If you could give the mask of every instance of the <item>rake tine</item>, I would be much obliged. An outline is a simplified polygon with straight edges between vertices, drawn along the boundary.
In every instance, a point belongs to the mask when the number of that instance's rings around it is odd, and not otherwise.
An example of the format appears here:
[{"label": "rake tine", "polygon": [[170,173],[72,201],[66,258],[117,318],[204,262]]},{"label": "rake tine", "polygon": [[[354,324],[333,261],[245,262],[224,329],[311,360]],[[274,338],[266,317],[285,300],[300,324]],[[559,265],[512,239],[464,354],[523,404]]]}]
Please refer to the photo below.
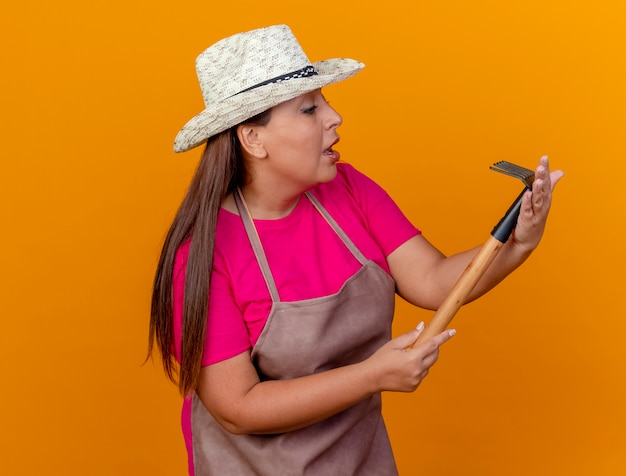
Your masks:
[{"label": "rake tine", "polygon": [[508,176],[522,180],[525,184],[526,185],[532,184],[533,179],[534,181],[534,177],[533,175],[523,174],[516,172],[505,170],[494,168],[490,169]]},{"label": "rake tine", "polygon": [[524,176],[534,175],[534,171],[505,161],[494,163],[494,167],[491,168],[495,170],[495,167]]},{"label": "rake tine", "polygon": [[493,164],[496,166],[527,172],[532,174],[533,170],[517,165],[507,161],[500,161]]},{"label": "rake tine", "polygon": [[525,178],[528,174],[518,172],[518,171],[511,170],[504,168],[490,167],[490,169],[503,174],[517,178]]},{"label": "rake tine", "polygon": [[525,175],[530,175],[534,174],[534,171],[505,161],[501,161],[494,164],[494,166],[508,171],[514,172]]},{"label": "rake tine", "polygon": [[513,177],[522,180],[527,188],[532,188],[532,184],[534,180],[534,171],[525,168],[505,161],[500,161],[491,166],[490,169]]}]

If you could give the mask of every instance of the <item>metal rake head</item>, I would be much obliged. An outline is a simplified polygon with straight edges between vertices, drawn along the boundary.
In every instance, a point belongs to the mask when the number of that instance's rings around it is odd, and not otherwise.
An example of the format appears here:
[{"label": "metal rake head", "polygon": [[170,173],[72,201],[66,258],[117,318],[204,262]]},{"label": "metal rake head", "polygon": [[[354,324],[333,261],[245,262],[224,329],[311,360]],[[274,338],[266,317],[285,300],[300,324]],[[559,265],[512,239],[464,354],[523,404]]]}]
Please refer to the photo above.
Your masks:
[{"label": "metal rake head", "polygon": [[490,169],[512,177],[520,179],[524,184],[527,189],[532,189],[532,185],[534,181],[535,177],[534,171],[514,164],[506,161],[500,161],[493,164]]}]

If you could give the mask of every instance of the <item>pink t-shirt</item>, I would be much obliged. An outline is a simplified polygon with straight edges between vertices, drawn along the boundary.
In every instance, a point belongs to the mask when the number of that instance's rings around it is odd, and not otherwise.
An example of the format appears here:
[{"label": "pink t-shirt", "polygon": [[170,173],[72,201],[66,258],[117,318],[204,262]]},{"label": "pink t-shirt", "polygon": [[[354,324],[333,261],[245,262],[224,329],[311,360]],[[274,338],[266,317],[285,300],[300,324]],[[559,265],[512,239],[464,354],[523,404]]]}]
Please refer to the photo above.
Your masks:
[{"label": "pink t-shirt", "polygon": [[[270,295],[240,217],[222,208],[218,214],[205,343],[202,364],[209,365],[235,356],[253,347],[264,326],[272,304]],[[360,265],[308,198],[302,196],[294,210],[286,217],[275,220],[253,220],[266,256],[281,299],[286,302],[319,297],[337,293],[346,280],[358,271]],[[399,246],[421,232],[412,225],[385,191],[373,181],[348,164],[338,163],[336,179],[310,190],[364,255],[389,273],[386,257]],[[176,257],[173,280],[173,306],[175,349],[178,358],[180,353],[185,272],[190,242],[180,246]],[[191,459],[190,405],[187,399],[183,409],[183,430]]]},{"label": "pink t-shirt", "polygon": [[[206,365],[233,357],[254,346],[263,328],[271,307],[271,298],[245,231],[241,218],[222,208],[218,216],[205,345],[202,363]],[[254,220],[282,302],[295,301],[329,295],[338,291],[346,280],[359,269],[359,263],[307,198],[303,195],[294,210],[286,217],[275,220]],[[346,163],[339,163],[337,177],[329,183],[320,185],[311,191],[364,255],[388,271],[386,257],[400,245],[419,232],[405,217],[386,192],[370,179]],[[181,334],[185,271],[189,249],[189,241],[178,250],[174,271],[174,323],[176,352],[179,356]]]}]

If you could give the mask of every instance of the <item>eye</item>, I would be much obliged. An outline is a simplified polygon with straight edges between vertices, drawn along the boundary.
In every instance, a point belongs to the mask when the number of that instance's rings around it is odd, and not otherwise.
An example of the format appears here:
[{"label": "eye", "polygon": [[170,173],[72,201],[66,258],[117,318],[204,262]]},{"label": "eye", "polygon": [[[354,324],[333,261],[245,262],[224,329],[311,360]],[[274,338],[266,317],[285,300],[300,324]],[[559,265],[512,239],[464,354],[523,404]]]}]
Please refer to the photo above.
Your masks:
[{"label": "eye", "polygon": [[314,113],[318,106],[317,105],[313,105],[313,106],[305,108],[301,110],[302,113],[310,115],[314,114]]}]

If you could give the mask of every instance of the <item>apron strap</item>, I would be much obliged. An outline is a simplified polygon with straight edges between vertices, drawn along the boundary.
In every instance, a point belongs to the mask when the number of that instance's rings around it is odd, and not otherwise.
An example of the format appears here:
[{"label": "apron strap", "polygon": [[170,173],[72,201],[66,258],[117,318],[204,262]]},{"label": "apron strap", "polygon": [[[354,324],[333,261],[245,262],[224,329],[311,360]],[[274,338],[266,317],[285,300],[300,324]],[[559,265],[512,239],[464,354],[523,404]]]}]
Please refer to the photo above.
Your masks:
[{"label": "apron strap", "polygon": [[316,197],[308,190],[305,194],[327,222],[336,233],[358,261],[364,266],[369,261],[361,252],[358,248],[329,213],[322,205]]},{"label": "apron strap", "polygon": [[[237,188],[233,196],[255,255],[273,302],[280,302],[279,294],[257,231],[250,213],[242,194],[241,190]],[[361,265],[365,265],[369,261],[363,254],[319,201],[310,191],[304,193],[318,211]]]},{"label": "apron strap", "polygon": [[233,195],[234,199],[248,236],[261,271],[271,296],[273,302],[280,302],[280,299],[277,288],[259,237],[248,208],[243,198],[241,190],[238,187]]}]

